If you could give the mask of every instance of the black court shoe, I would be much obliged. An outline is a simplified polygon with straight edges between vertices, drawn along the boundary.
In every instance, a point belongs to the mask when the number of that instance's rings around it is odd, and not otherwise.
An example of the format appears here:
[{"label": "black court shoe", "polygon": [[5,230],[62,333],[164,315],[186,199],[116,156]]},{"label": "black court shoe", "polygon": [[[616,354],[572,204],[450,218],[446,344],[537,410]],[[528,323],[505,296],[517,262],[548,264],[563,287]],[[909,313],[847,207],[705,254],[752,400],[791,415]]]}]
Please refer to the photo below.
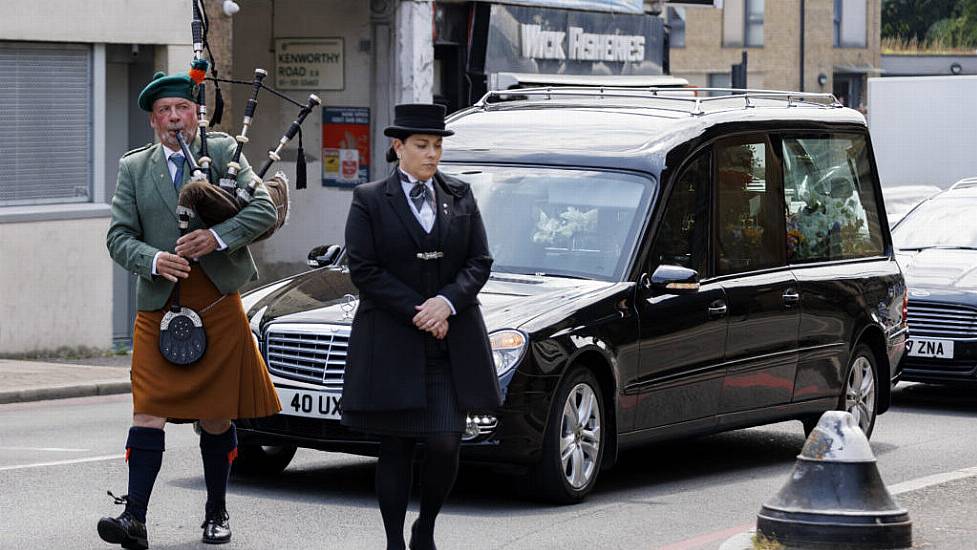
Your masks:
[{"label": "black court shoe", "polygon": [[[146,527],[144,522],[138,520],[127,510],[116,518],[106,517],[101,518],[97,525],[98,532],[103,541],[114,544],[120,544],[122,548],[133,550],[145,550],[149,547]],[[116,504],[128,504],[127,496],[116,497],[109,492]]]},{"label": "black court shoe", "polygon": [[205,520],[201,526],[203,530],[202,538],[202,542],[206,544],[224,544],[230,542],[232,533],[229,524],[229,516],[224,508],[218,508],[213,510],[208,510],[206,514]]}]

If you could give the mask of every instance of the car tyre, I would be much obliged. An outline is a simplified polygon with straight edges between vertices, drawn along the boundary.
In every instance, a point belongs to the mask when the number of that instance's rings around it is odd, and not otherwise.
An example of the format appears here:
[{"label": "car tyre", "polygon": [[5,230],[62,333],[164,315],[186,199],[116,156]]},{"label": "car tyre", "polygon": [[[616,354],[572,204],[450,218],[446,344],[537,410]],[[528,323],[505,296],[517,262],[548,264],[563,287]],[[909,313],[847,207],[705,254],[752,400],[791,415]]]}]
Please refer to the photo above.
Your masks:
[{"label": "car tyre", "polygon": [[534,496],[548,502],[560,504],[570,504],[582,501],[592,490],[596,482],[605,450],[607,435],[602,432],[607,423],[604,400],[600,385],[593,373],[584,368],[577,368],[566,376],[552,403],[543,443],[541,461],[531,469],[529,481]]},{"label": "car tyre", "polygon": [[848,366],[843,392],[839,401],[839,410],[845,410],[853,415],[857,424],[861,427],[866,436],[870,439],[876,421],[879,401],[879,381],[877,364],[875,355],[869,346],[863,343],[856,346]]},{"label": "car tyre", "polygon": [[273,476],[281,473],[289,465],[297,450],[296,446],[289,445],[277,446],[268,446],[244,444],[239,446],[237,458],[233,461],[231,472],[236,475],[249,477],[258,476]]}]

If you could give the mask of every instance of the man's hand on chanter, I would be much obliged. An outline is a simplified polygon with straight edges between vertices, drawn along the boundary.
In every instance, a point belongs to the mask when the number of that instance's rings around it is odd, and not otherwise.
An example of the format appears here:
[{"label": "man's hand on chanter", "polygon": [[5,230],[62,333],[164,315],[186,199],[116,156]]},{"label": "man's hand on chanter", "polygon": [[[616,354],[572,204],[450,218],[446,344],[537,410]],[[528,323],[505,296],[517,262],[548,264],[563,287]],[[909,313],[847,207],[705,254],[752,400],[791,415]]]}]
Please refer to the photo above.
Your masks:
[{"label": "man's hand on chanter", "polygon": [[176,282],[178,278],[183,279],[188,278],[190,271],[190,264],[186,259],[178,255],[167,252],[161,252],[156,261],[156,273],[161,276],[172,282]]},{"label": "man's hand on chanter", "polygon": [[208,229],[199,229],[182,236],[177,240],[175,252],[179,255],[185,258],[190,258],[195,260],[212,252],[218,248],[218,243],[213,233]]}]

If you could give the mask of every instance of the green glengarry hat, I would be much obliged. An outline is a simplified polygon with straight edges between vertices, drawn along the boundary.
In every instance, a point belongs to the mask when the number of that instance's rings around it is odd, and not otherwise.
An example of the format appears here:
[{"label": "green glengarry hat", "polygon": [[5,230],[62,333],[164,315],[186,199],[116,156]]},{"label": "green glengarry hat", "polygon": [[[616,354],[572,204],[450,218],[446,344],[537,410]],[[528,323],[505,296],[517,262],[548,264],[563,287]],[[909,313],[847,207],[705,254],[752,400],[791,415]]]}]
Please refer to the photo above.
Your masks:
[{"label": "green glengarry hat", "polygon": [[138,104],[141,109],[148,112],[152,110],[152,106],[156,99],[167,97],[177,97],[195,101],[194,93],[196,89],[196,85],[187,73],[179,73],[168,75],[162,72],[156,72],[151,81],[140,93],[138,99]]}]

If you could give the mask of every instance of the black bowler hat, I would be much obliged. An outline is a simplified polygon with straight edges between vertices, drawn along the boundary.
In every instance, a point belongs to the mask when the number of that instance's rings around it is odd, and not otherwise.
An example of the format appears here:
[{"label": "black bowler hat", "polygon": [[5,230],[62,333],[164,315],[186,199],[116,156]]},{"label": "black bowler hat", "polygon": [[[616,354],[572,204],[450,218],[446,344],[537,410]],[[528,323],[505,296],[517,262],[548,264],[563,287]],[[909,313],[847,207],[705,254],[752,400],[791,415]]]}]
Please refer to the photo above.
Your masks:
[{"label": "black bowler hat", "polygon": [[425,134],[443,136],[452,136],[455,131],[445,129],[445,119],[446,110],[443,105],[435,104],[401,104],[395,106],[395,113],[394,124],[384,129],[384,135],[395,138],[404,139],[413,134]]}]

